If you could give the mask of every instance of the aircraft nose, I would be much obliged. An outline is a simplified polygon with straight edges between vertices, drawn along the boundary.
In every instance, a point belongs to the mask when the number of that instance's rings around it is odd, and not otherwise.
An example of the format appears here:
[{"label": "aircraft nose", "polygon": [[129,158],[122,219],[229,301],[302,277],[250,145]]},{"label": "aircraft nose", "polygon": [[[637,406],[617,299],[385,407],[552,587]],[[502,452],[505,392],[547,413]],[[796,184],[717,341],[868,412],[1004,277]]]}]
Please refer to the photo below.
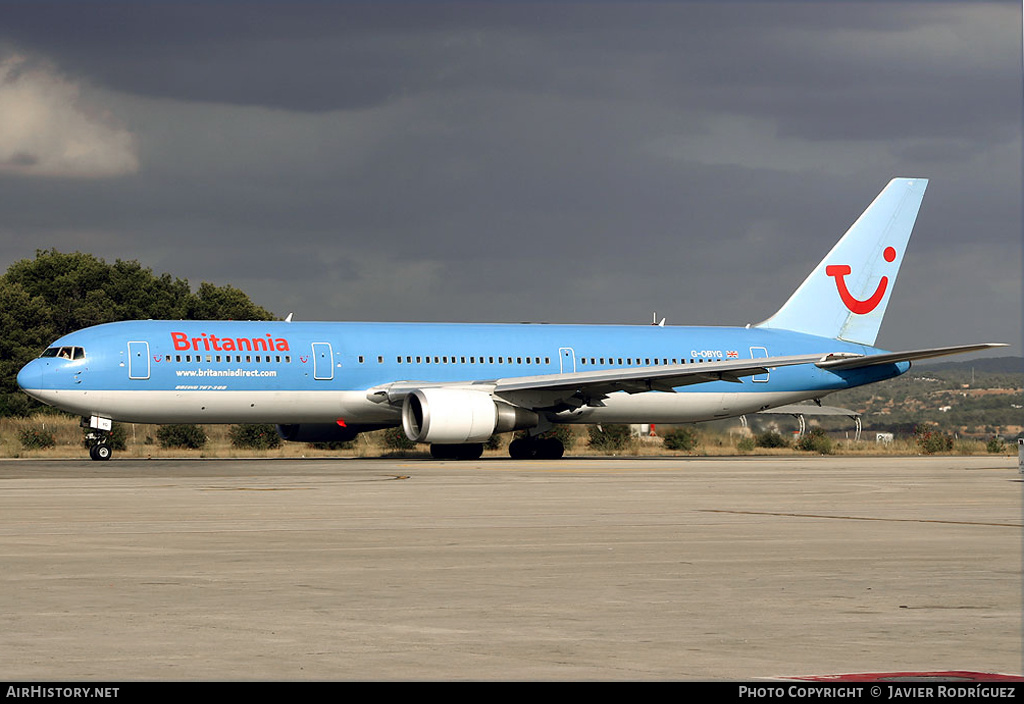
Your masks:
[{"label": "aircraft nose", "polygon": [[39,389],[42,385],[42,372],[40,366],[34,360],[24,366],[19,372],[17,376],[17,383],[22,390]]}]

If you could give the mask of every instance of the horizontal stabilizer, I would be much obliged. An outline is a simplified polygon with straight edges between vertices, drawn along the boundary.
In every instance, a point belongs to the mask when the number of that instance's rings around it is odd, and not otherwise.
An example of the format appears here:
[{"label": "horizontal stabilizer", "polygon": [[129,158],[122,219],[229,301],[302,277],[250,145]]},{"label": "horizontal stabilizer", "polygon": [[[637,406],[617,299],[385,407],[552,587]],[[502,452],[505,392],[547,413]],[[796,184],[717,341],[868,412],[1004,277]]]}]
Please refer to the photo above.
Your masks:
[{"label": "horizontal stabilizer", "polygon": [[857,356],[839,355],[832,355],[817,363],[818,367],[829,370],[853,369],[883,364],[919,360],[1009,346],[1005,343],[980,343],[971,345],[956,346]]}]

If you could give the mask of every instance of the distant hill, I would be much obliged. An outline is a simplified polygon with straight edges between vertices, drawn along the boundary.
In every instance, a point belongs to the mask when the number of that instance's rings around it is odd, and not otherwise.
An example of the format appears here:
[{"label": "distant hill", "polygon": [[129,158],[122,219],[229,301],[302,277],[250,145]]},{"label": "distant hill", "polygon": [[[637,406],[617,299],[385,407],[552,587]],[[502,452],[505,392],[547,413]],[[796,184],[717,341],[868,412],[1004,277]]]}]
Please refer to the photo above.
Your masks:
[{"label": "distant hill", "polygon": [[927,361],[915,362],[913,366],[918,369],[926,368],[930,371],[971,371],[988,373],[1009,374],[1024,373],[1024,357],[1008,357],[982,358],[964,361],[953,361],[931,362]]}]

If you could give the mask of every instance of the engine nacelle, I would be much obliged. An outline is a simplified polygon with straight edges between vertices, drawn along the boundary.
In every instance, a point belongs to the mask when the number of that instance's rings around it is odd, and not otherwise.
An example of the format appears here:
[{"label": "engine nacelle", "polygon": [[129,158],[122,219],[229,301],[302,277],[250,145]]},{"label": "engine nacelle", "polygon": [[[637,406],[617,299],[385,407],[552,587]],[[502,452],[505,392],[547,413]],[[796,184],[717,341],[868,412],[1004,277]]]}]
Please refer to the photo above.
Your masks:
[{"label": "engine nacelle", "polygon": [[488,393],[461,389],[429,388],[414,390],[404,399],[402,417],[403,427],[408,438],[415,442],[446,444],[457,444],[485,442],[492,434],[532,427],[538,424],[539,419],[536,413],[500,402],[495,402]]},{"label": "engine nacelle", "polygon": [[381,425],[375,425],[341,426],[336,423],[304,423],[296,424],[276,425],[277,431],[282,439],[294,442],[319,443],[336,442],[345,442],[353,440],[360,433],[379,429],[387,426]]}]

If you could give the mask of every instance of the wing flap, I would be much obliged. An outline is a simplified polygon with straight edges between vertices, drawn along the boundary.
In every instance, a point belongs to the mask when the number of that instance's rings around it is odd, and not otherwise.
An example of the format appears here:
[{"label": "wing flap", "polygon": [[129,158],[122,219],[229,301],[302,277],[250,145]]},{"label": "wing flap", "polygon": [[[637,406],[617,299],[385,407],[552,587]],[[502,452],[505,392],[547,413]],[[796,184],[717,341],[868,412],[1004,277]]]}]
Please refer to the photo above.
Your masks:
[{"label": "wing flap", "polygon": [[512,403],[535,408],[576,407],[584,405],[598,405],[600,400],[617,391],[633,394],[653,391],[672,392],[678,387],[716,381],[742,383],[742,378],[766,373],[772,368],[820,362],[827,353],[738,360],[725,360],[702,363],[607,369],[592,371],[497,379],[492,393]]}]

